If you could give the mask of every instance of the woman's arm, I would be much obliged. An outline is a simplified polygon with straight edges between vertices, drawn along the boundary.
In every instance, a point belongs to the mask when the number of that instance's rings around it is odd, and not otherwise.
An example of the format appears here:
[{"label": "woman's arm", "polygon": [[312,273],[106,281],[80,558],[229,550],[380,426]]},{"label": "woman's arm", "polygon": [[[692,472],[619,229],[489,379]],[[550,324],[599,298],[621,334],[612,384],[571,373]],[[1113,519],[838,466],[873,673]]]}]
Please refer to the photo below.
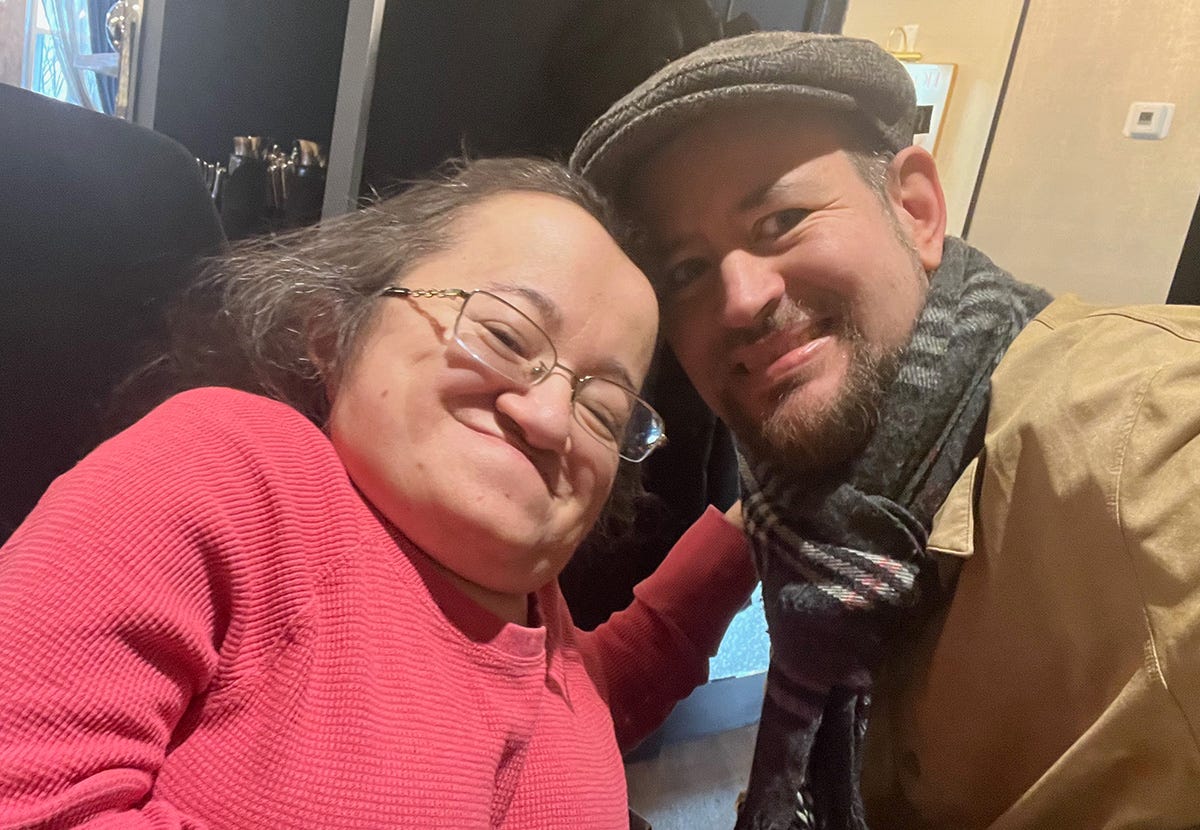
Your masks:
[{"label": "woman's arm", "polygon": [[187,708],[211,688],[219,668],[245,634],[235,611],[241,575],[229,555],[242,547],[247,523],[245,517],[262,499],[260,479],[238,430],[213,415],[215,390],[203,390],[172,400],[126,432],[102,446],[56,483],[0,552],[0,827],[54,826],[203,827],[203,823],[178,811],[154,787]]},{"label": "woman's arm", "polygon": [[594,676],[606,694],[622,750],[630,748],[661,724],[675,704],[708,678],[708,659],[713,656],[732,617],[744,606],[757,582],[749,544],[741,530],[740,505],[736,505],[724,516],[713,506],[681,537],[656,572],[634,588],[635,602],[592,632],[580,632],[576,635]]}]

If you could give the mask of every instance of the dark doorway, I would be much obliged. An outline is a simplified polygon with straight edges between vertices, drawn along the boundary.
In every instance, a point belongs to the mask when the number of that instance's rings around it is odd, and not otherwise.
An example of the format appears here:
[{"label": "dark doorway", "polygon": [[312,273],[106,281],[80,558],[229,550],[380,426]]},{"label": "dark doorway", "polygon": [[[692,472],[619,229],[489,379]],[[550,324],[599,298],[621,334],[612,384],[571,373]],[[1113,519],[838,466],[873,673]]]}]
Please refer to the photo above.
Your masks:
[{"label": "dark doorway", "polygon": [[1200,305],[1200,197],[1198,197],[1197,204],[1183,248],[1172,285],[1166,301],[1172,304],[1191,304]]}]

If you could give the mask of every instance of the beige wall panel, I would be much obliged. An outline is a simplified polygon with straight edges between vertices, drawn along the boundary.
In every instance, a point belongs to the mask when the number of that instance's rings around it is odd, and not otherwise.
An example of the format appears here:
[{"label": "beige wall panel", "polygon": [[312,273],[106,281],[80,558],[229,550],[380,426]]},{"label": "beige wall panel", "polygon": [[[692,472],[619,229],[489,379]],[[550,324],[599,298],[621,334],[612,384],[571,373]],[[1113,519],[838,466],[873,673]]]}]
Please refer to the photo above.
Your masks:
[{"label": "beige wall panel", "polygon": [[915,48],[923,54],[923,62],[958,64],[957,75],[948,105],[936,155],[948,204],[948,233],[961,235],[1007,65],[1022,4],[1021,0],[850,0],[843,32],[886,45],[889,32],[895,27],[914,23],[920,26]]},{"label": "beige wall panel", "polygon": [[[1162,302],[1166,297],[1200,189],[1200,3],[1187,0],[1032,0],[970,233],[970,241],[1022,279],[1041,284],[1056,293],[1072,292],[1098,303]],[[1129,106],[1134,101],[1171,101],[1177,105],[1169,137],[1160,141],[1132,140],[1121,133]]]},{"label": "beige wall panel", "polygon": [[20,85],[24,44],[24,25],[27,4],[25,0],[0,0],[0,82],[12,85]]}]

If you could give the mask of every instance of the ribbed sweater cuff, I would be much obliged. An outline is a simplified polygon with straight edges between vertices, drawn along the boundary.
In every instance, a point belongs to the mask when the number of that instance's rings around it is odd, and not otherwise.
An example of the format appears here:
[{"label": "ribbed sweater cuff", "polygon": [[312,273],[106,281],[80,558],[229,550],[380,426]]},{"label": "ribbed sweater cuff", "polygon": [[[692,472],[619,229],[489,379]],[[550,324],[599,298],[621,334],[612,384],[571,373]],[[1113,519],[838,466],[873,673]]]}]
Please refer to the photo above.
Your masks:
[{"label": "ribbed sweater cuff", "polygon": [[682,537],[654,573],[633,589],[637,599],[674,623],[697,647],[712,656],[733,616],[742,608],[758,580],[753,564],[749,541],[742,531],[726,520],[721,511],[711,505]]}]

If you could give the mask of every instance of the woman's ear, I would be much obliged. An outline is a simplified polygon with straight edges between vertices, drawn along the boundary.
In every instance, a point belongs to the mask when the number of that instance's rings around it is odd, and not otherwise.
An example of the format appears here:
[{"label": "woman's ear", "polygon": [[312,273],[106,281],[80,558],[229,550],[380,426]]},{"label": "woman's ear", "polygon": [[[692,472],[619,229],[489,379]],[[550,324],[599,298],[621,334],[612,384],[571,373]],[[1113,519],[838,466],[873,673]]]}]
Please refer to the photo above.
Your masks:
[{"label": "woman's ear", "polygon": [[327,414],[331,412],[337,390],[337,380],[335,376],[335,372],[328,362],[320,357],[311,345],[307,352],[307,361],[314,375],[323,396],[325,405],[323,409]]},{"label": "woman's ear", "polygon": [[888,195],[896,218],[927,273],[932,271],[940,265],[947,221],[945,199],[934,159],[925,149],[914,145],[897,153],[890,165],[888,187]]},{"label": "woman's ear", "polygon": [[340,371],[340,361],[331,358],[336,352],[336,334],[322,329],[310,322],[305,335],[305,349],[306,361],[312,374],[312,379],[318,382],[323,389],[326,402],[332,406]]}]

